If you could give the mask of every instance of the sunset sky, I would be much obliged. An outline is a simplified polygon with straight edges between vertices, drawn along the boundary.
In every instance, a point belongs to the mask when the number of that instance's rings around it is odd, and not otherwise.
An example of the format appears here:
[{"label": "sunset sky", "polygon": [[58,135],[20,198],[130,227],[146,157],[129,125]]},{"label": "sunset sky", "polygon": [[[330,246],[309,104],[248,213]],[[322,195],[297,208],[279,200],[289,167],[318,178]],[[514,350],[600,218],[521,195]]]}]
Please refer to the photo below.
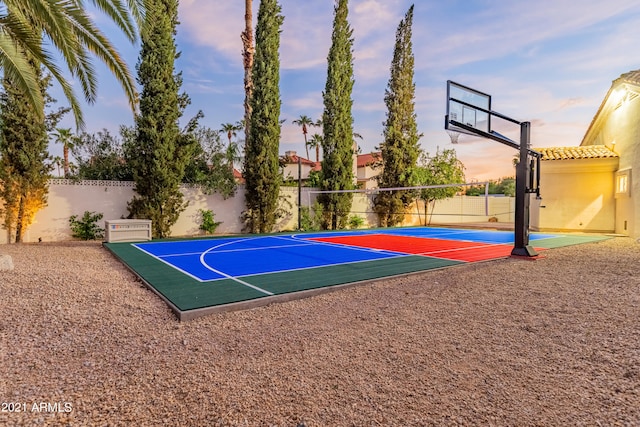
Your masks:
[{"label": "sunset sky", "polygon": [[[452,0],[448,1],[416,0],[350,0],[349,20],[353,29],[355,82],[353,94],[354,130],[364,137],[359,142],[363,153],[371,152],[381,142],[386,110],[384,102],[397,25],[414,2],[413,47],[415,58],[416,110],[422,148],[429,153],[446,148],[455,148],[466,169],[467,182],[513,175],[512,158],[516,151],[495,142],[462,136],[458,145],[452,145],[444,129],[446,81],[452,80],[492,95],[494,110],[520,121],[532,122],[532,147],[578,145],[612,82],[623,73],[640,68],[638,45],[640,38],[640,3],[636,0],[526,0]],[[243,116],[243,75],[240,34],[244,26],[244,2],[239,0],[180,0],[177,42],[181,54],[175,69],[183,73],[183,90],[191,96],[192,104],[185,115],[184,123],[200,109],[206,115],[201,124],[217,130],[222,123],[239,121]],[[280,0],[284,19],[281,37],[281,119],[287,119],[283,126],[280,153],[293,149],[304,156],[302,130],[291,122],[303,114],[317,120],[323,112],[322,95],[326,79],[326,60],[331,40],[334,0]],[[116,133],[119,125],[133,125],[133,117],[121,88],[103,67],[98,66],[100,87],[97,104],[84,107],[88,132],[96,132],[104,128]],[[140,46],[132,46],[112,30],[105,18],[96,14],[96,21],[110,36],[134,71]],[[517,140],[517,129],[499,128],[501,132]],[[74,127],[70,116],[60,126]],[[60,148],[52,144],[51,151],[55,156]],[[254,16],[260,6],[255,0]]]}]

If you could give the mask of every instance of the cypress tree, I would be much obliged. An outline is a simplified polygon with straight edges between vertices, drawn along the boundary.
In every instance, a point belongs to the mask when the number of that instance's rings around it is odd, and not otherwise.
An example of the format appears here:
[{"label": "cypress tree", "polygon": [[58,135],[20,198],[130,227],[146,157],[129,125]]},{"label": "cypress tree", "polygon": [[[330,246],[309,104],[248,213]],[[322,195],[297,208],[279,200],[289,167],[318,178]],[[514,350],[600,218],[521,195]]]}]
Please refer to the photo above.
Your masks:
[{"label": "cypress tree", "polygon": [[[141,38],[142,43],[140,57],[137,65],[138,81],[142,88],[140,100],[140,113],[136,117],[136,138],[134,142],[125,146],[125,155],[132,168],[136,195],[129,203],[130,217],[152,219],[153,237],[164,237],[170,235],[170,230],[186,206],[179,188],[187,164],[195,147],[195,141],[191,134],[181,134],[178,122],[190,100],[186,94],[178,94],[183,80],[180,73],[174,74],[174,61],[180,55],[176,50],[175,40],[176,28],[178,24],[178,0],[150,0],[146,14],[146,25],[142,27]],[[190,123],[189,128],[193,128],[195,123]]]},{"label": "cypress tree", "polygon": [[[322,118],[323,128],[323,140],[322,144],[324,156],[322,163],[322,171],[323,179],[321,183],[321,190],[348,190],[354,188],[353,160],[354,150],[352,106],[352,90],[354,82],[353,71],[353,45],[352,30],[348,22],[348,0],[339,0],[334,8],[334,17],[332,37],[332,43],[328,56],[328,66],[326,86],[323,93],[324,109]],[[324,228],[337,229],[345,227],[352,203],[352,193],[337,193],[335,194],[320,194],[319,203],[323,206],[323,219],[322,224]]]},{"label": "cypress tree", "polygon": [[[30,99],[6,76],[3,80],[3,90],[0,96],[0,120],[2,124],[0,134],[0,197],[3,201],[2,214],[4,218],[2,226],[7,230],[8,242],[22,242],[27,228],[32,222],[37,211],[46,206],[48,190],[48,181],[50,172],[47,131],[55,127],[61,118],[70,109],[62,109],[47,115],[34,109]],[[47,93],[51,78],[43,76],[42,71],[35,61],[30,60],[30,64],[33,68],[45,106],[55,102]]]},{"label": "cypress tree", "polygon": [[[411,38],[412,34],[413,4],[399,25],[396,34],[396,39],[388,86],[385,92],[385,103],[387,107],[387,115],[384,132],[384,142],[381,146],[383,171],[378,178],[379,188],[407,187],[415,185],[417,161],[420,151],[418,141],[420,137],[417,130],[415,106],[414,61]],[[378,214],[381,226],[393,226],[398,224],[403,220],[406,207],[414,200],[415,194],[410,191],[402,190],[391,192],[380,192],[374,200],[374,209]]]},{"label": "cypress tree", "polygon": [[255,58],[252,73],[254,90],[250,100],[251,112],[249,131],[246,139],[244,173],[246,184],[245,198],[246,208],[245,217],[249,231],[255,233],[271,232],[275,224],[277,204],[279,195],[279,187],[281,180],[278,155],[281,127],[279,119],[281,103],[279,87],[279,63],[280,30],[283,20],[280,6],[276,0],[264,0],[260,2],[257,20]]}]

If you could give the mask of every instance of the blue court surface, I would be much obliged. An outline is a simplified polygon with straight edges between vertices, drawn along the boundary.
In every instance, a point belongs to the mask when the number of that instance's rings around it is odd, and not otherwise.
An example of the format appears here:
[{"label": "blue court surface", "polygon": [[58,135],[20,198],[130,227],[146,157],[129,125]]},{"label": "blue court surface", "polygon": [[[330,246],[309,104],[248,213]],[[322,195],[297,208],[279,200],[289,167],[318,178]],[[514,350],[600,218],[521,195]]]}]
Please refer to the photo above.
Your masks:
[{"label": "blue court surface", "polygon": [[329,244],[292,236],[265,236],[249,238],[225,238],[213,240],[201,240],[178,242],[138,243],[135,247],[190,276],[199,281],[208,281],[227,278],[235,278],[260,274],[289,271],[341,264],[361,262],[401,256],[397,253]]}]

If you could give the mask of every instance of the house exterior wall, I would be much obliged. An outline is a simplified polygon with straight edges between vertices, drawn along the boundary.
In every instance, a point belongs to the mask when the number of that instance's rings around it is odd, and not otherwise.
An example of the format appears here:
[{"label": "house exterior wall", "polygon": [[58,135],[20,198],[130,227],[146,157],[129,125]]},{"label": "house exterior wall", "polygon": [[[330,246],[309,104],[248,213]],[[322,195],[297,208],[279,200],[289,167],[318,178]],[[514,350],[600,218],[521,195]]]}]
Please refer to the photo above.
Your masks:
[{"label": "house exterior wall", "polygon": [[542,200],[532,200],[531,209],[531,227],[535,230],[543,231],[548,230],[578,231],[585,232],[614,232],[616,221],[616,202],[614,188],[614,172],[617,168],[618,158],[611,159],[580,159],[543,161],[541,165],[541,173],[540,186]]},{"label": "house exterior wall", "polygon": [[[298,180],[298,164],[296,163],[290,164],[292,163],[287,163],[283,169],[283,175],[284,179],[289,179]],[[301,179],[305,180],[309,178],[310,171],[312,170],[312,166],[303,162],[301,165]]]},{"label": "house exterior wall", "polygon": [[630,186],[628,194],[617,194],[615,201],[615,232],[631,236],[640,239],[640,95],[625,102],[626,96],[631,88],[634,92],[640,92],[640,87],[627,84],[614,85],[584,139],[581,145],[604,144],[619,155],[618,171],[630,171]]},{"label": "house exterior wall", "polygon": [[373,178],[379,174],[379,170],[370,166],[366,166],[362,167],[357,167],[357,179],[360,184],[361,182],[361,188],[366,189],[370,189],[377,188],[377,181]]}]

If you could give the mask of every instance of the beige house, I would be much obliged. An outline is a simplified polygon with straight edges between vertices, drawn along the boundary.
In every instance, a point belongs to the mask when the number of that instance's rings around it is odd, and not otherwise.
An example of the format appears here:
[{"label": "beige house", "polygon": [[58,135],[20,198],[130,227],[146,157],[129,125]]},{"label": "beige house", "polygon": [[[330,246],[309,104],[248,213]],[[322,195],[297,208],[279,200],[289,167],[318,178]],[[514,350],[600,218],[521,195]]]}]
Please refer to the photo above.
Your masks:
[{"label": "beige house", "polygon": [[382,166],[381,163],[381,152],[374,152],[367,154],[361,154],[357,156],[356,171],[358,189],[368,189],[377,188],[377,182],[375,178],[381,173]]},{"label": "beige house", "polygon": [[[377,182],[375,178],[381,171],[381,155],[378,151],[367,154],[354,155],[353,165],[354,177],[358,188],[363,189],[377,188]],[[311,171],[321,171],[321,162],[314,162],[308,159],[298,156],[296,151],[287,151],[284,156],[280,156],[284,179],[294,180],[298,180],[298,160],[300,160],[301,168],[301,180],[307,180]]]},{"label": "beige house", "polygon": [[633,182],[633,169],[640,172],[640,69],[622,75],[613,82],[589,127],[579,147],[566,147],[541,149],[543,155],[541,167],[541,192],[543,199],[533,204],[531,225],[541,230],[570,230],[592,232],[613,232],[638,238],[640,234],[640,181]]},{"label": "beige house", "polygon": [[297,155],[297,151],[286,151],[284,156],[281,157],[281,163],[283,171],[283,176],[285,180],[297,180],[299,172],[298,167],[298,163],[300,160],[300,178],[304,180],[308,179],[311,171],[316,170],[320,170],[321,166],[320,162],[315,162]]}]

